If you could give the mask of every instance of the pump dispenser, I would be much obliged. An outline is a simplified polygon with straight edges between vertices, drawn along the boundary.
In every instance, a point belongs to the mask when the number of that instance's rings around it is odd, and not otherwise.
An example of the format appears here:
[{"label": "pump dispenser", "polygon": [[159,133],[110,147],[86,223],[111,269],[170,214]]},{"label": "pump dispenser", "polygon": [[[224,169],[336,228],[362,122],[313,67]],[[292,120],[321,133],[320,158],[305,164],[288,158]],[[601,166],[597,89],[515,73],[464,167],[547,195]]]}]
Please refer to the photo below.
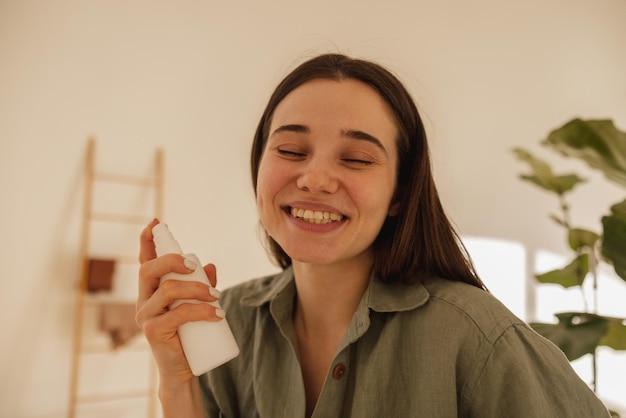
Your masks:
[{"label": "pump dispenser", "polygon": [[[230,360],[239,354],[239,349],[226,320],[222,319],[216,322],[206,321],[187,322],[178,328],[178,334],[186,357],[193,374],[198,376]],[[181,247],[169,230],[167,224],[159,223],[152,229],[157,256],[171,253],[180,254],[196,263],[196,270],[188,274],[168,273],[161,278],[161,283],[167,280],[198,281],[211,286],[200,261],[195,254],[183,254]],[[177,301],[170,305],[170,310],[183,303],[207,303],[196,300],[186,299]],[[218,301],[208,303],[216,308],[220,308]]]}]

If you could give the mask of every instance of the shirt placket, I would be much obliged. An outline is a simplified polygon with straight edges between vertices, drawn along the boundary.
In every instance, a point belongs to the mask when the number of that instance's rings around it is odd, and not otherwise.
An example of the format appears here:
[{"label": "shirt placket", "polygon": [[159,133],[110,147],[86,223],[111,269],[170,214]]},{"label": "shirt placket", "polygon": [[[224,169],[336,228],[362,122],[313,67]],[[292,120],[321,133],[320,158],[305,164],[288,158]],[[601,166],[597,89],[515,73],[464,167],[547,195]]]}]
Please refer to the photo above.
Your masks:
[{"label": "shirt placket", "polygon": [[339,346],[338,351],[330,367],[312,418],[337,417],[350,417],[354,392],[354,388],[356,373],[356,354],[358,346],[358,341],[368,329],[370,323],[369,316],[369,310],[362,300]]}]

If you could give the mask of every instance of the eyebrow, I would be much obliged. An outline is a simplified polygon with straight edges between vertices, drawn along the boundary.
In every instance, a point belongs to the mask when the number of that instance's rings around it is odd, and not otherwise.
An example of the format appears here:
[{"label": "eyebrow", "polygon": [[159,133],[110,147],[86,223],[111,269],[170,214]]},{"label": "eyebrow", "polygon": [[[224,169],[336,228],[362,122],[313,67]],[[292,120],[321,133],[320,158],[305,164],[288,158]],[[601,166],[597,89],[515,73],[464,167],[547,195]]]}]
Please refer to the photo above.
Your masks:
[{"label": "eyebrow", "polygon": [[[374,136],[365,132],[358,130],[341,130],[341,135],[348,138],[359,140],[363,140],[371,143],[375,145],[382,150],[386,155],[387,151],[380,140]],[[297,124],[286,124],[288,125],[283,125],[274,130],[270,136],[271,136],[277,133],[285,132],[306,133],[310,133],[310,130],[308,126]]]},{"label": "eyebrow", "polygon": [[306,133],[310,133],[310,129],[306,126],[305,125],[293,124],[289,124],[287,125],[283,125],[279,127],[272,132],[270,136],[271,136],[277,133],[287,132]]},{"label": "eyebrow", "polygon": [[382,150],[386,155],[387,151],[380,140],[374,136],[362,131],[356,130],[342,130],[341,132],[342,136],[359,140],[364,140],[371,143],[375,145]]}]

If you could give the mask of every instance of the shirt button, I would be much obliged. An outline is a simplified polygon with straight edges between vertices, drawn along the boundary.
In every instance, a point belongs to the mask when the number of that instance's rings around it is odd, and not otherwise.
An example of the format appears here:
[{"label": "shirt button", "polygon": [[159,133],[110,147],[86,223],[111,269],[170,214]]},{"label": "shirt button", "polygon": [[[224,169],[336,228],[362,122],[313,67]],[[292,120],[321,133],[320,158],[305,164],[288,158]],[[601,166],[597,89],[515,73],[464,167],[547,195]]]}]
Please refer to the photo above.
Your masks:
[{"label": "shirt button", "polygon": [[333,378],[337,380],[339,380],[344,376],[346,371],[346,367],[342,364],[340,363],[335,366],[333,370]]}]

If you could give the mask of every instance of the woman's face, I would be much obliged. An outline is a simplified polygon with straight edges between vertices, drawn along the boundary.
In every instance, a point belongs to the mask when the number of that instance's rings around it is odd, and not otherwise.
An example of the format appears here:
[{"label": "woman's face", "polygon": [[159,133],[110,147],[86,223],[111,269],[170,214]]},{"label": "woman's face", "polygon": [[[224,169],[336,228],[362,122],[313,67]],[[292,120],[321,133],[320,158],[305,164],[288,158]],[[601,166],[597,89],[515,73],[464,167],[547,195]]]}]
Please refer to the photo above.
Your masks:
[{"label": "woman's face", "polygon": [[372,261],[372,245],[387,216],[396,215],[392,200],[395,192],[397,167],[396,126],[391,110],[377,92],[364,83],[354,80],[335,81],[324,79],[314,79],[298,87],[285,97],[275,109],[269,131],[269,135],[259,167],[257,187],[257,207],[262,224],[267,232],[295,262],[319,264],[335,264]]}]

